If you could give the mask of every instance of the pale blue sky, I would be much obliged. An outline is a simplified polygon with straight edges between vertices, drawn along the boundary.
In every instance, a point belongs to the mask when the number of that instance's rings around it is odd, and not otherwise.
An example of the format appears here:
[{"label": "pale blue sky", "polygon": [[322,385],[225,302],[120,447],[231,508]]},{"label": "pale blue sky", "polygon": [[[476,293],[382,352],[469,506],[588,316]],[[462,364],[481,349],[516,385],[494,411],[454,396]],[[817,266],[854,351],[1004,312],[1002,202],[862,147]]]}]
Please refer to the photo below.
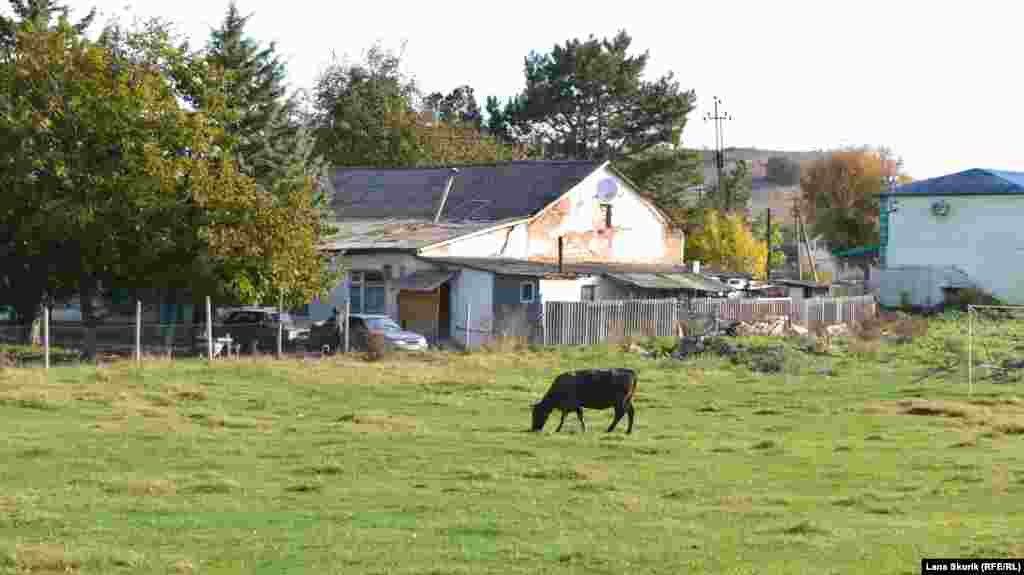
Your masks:
[{"label": "pale blue sky", "polygon": [[[1024,77],[1022,70],[1024,2],[981,0],[967,2],[902,0],[841,2],[830,0],[618,2],[610,10],[595,2],[535,1],[464,2],[381,1],[331,2],[238,0],[242,13],[253,13],[249,31],[261,41],[276,41],[287,61],[293,87],[309,87],[332,53],[357,57],[376,40],[396,50],[406,41],[405,65],[426,91],[446,91],[465,82],[474,87],[482,107],[485,96],[508,97],[523,87],[523,57],[531,50],[546,51],[572,37],[610,36],[623,27],[632,37],[635,50],[650,50],[649,76],[673,71],[683,87],[696,89],[698,105],[683,138],[694,147],[714,145],[713,127],[701,119],[716,94],[735,118],[725,129],[726,145],[798,150],[827,148],[848,144],[887,145],[904,158],[907,172],[919,179],[975,167],[1024,170]],[[92,0],[105,16],[128,13],[169,18],[196,44],[203,43],[226,11],[227,0],[140,1],[125,12],[125,0]]]}]

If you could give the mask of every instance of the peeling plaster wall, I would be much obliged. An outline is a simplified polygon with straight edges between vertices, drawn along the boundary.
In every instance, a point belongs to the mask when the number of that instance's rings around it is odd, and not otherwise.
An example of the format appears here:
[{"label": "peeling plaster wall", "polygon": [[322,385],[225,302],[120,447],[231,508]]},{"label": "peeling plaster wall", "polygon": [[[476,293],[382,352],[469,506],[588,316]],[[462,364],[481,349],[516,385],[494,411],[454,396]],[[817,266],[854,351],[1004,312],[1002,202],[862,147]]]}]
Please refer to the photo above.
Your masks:
[{"label": "peeling plaster wall", "polygon": [[[606,169],[601,169],[592,174],[529,225],[527,258],[556,260],[558,256],[558,236],[564,237],[564,258],[568,261],[644,262],[649,263],[681,263],[683,245],[681,232],[672,231],[650,203],[633,190],[630,186]],[[615,178],[619,194],[609,202],[612,212],[612,227],[606,227],[602,202],[597,196],[599,182],[607,178]]]},{"label": "peeling plaster wall", "polygon": [[[498,257],[526,259],[558,260],[558,236],[564,236],[564,256],[565,260],[644,263],[682,263],[684,242],[681,232],[672,230],[648,201],[642,197],[625,182],[606,169],[600,169],[591,174],[540,216],[528,224],[523,223],[502,227],[483,234],[462,238],[442,246],[422,250],[422,255],[430,257]],[[596,196],[600,181],[613,177],[620,193],[610,203],[612,211],[612,227],[606,227],[602,203]]]}]

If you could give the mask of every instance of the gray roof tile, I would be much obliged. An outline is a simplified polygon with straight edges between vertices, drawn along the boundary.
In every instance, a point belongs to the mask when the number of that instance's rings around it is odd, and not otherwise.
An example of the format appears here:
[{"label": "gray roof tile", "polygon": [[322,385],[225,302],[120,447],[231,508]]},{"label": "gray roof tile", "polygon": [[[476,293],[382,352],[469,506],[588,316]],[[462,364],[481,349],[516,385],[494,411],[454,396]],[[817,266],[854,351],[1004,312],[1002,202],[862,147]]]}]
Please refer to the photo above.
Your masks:
[{"label": "gray roof tile", "polygon": [[908,196],[967,195],[1009,195],[1024,194],[1024,172],[1017,172],[981,169],[971,169],[965,171],[897,186],[893,192],[881,195]]}]

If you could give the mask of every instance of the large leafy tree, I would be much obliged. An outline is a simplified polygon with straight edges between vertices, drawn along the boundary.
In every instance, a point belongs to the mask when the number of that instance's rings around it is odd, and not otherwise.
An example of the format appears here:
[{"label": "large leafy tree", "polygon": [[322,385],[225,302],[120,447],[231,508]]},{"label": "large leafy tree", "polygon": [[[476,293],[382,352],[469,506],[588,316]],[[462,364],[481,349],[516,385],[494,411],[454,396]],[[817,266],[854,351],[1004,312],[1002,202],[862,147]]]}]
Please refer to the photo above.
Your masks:
[{"label": "large leafy tree", "polygon": [[687,237],[687,245],[686,249],[688,258],[703,262],[713,267],[726,271],[749,273],[758,278],[766,278],[766,269],[767,243],[755,238],[746,219],[741,214],[724,214],[712,209],[706,209],[700,218],[701,222],[699,229]]},{"label": "large leafy tree", "polygon": [[[545,54],[532,53],[525,58],[526,89],[507,109],[522,138],[540,140],[550,157],[588,159],[616,159],[641,153],[657,145],[676,141],[696,100],[693,91],[682,91],[671,73],[651,81],[642,80],[642,76],[648,62],[648,53],[633,55],[628,53],[632,40],[624,30],[613,38],[600,40],[592,36],[584,41],[573,39]],[[487,102],[489,113],[496,108],[496,103]]]},{"label": "large leafy tree", "polygon": [[375,45],[367,52],[363,61],[346,63],[332,62],[318,78],[313,92],[311,119],[317,142],[317,150],[334,166],[361,166],[394,167],[415,165],[424,152],[417,131],[419,121],[414,105],[418,91],[414,80],[402,73],[400,56]]},{"label": "large leafy tree", "polygon": [[[815,235],[821,234],[832,250],[843,250],[877,244],[879,236],[879,195],[886,190],[888,178],[896,176],[900,164],[888,150],[862,147],[835,150],[805,166],[801,178],[801,209]],[[853,263],[864,269],[866,279],[876,259],[872,254],[853,259]]]},{"label": "large leafy tree", "polygon": [[[99,285],[181,287],[253,298],[278,290],[303,300],[322,293],[325,266],[316,250],[320,219],[309,198],[314,191],[312,179],[297,173],[288,187],[271,194],[239,170],[215,115],[219,108],[212,90],[206,95],[211,113],[185,109],[175,87],[157,61],[173,67],[182,55],[152,34],[128,35],[124,42],[109,34],[102,44],[89,43],[64,24],[55,30],[38,32],[27,28],[17,33],[15,54],[0,67],[3,112],[0,116],[0,139],[23,160],[3,163],[0,179],[7,191],[0,206],[2,216],[32,204],[19,215],[25,252],[46,257],[49,284],[72,287],[81,297],[88,356],[95,353],[95,321],[91,303]],[[211,87],[221,83],[215,74],[203,82]]]},{"label": "large leafy tree", "polygon": [[528,157],[528,150],[481,130],[482,119],[470,86],[460,86],[446,96],[437,92],[422,99],[414,80],[401,72],[401,57],[374,45],[361,63],[331,64],[318,80],[312,99],[310,123],[316,137],[318,151],[334,166],[411,167],[521,159]]}]

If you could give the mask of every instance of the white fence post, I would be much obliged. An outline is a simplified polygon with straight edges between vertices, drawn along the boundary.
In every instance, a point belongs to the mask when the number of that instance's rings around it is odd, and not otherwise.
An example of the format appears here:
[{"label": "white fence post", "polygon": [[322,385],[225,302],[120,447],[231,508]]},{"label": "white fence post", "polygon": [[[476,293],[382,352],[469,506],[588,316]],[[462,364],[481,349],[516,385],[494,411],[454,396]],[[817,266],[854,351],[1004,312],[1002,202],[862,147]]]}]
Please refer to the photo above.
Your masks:
[{"label": "white fence post", "polygon": [[212,301],[210,296],[206,296],[206,331],[208,346],[208,360],[213,361],[213,350],[214,348],[212,322],[213,322],[212,309]]},{"label": "white fence post", "polygon": [[137,363],[141,363],[141,339],[142,317],[142,304],[141,300],[136,300],[135,345],[135,359]]},{"label": "white fence post", "polygon": [[351,309],[350,298],[346,297],[344,325],[344,352],[347,354],[350,350],[350,333],[351,317],[350,319]]},{"label": "white fence post", "polygon": [[43,332],[44,354],[44,361],[45,369],[50,369],[50,310],[49,306],[44,304],[43,307]]},{"label": "white fence post", "polygon": [[471,349],[471,307],[468,302],[466,305],[466,347],[467,351]]}]

